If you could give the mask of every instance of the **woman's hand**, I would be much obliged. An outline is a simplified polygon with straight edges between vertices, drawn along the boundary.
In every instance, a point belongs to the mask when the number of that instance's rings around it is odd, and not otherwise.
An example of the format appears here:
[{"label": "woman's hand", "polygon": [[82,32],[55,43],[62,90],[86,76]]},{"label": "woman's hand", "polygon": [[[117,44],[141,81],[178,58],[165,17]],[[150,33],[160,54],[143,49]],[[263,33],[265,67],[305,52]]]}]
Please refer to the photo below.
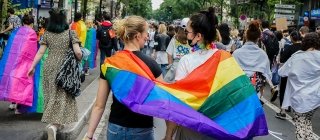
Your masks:
[{"label": "woman's hand", "polygon": [[33,67],[29,69],[28,73],[28,77],[32,77],[34,75],[35,69],[34,67]]}]

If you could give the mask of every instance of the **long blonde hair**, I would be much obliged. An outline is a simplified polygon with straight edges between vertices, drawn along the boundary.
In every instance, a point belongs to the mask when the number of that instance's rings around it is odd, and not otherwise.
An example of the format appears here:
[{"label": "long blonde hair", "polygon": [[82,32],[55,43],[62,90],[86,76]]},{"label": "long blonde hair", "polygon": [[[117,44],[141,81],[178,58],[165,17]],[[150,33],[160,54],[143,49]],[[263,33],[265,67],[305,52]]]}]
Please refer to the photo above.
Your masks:
[{"label": "long blonde hair", "polygon": [[118,37],[126,43],[129,42],[134,39],[135,36],[139,33],[143,33],[146,29],[147,23],[145,19],[139,16],[130,16],[128,17],[120,20],[116,20],[113,26],[113,27],[115,30]]},{"label": "long blonde hair", "polygon": [[161,34],[166,34],[167,33],[167,29],[165,25],[164,24],[160,24],[159,27],[158,31],[160,35]]}]

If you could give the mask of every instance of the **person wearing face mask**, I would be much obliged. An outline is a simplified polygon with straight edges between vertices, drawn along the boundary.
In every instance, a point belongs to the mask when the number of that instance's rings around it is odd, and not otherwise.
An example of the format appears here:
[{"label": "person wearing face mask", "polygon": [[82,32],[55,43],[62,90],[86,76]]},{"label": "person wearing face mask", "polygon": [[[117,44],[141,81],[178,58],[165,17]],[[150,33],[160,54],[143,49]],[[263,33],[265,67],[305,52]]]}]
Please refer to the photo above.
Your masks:
[{"label": "person wearing face mask", "polygon": [[[119,65],[125,64],[125,66],[131,66],[134,64],[127,64],[128,62],[123,59],[123,57],[129,55],[141,62],[151,73],[156,79],[163,80],[161,70],[156,62],[150,57],[144,54],[140,51],[144,46],[145,43],[148,39],[148,25],[145,19],[141,17],[137,16],[129,16],[129,17],[115,22],[114,27],[120,39],[124,41],[125,46],[123,51],[118,52],[114,55],[106,59],[105,64],[102,65],[100,78],[98,92],[94,106],[92,110],[90,119],[89,123],[89,127],[86,136],[86,140],[89,140],[93,138],[94,131],[95,131],[105,109],[106,102],[108,98],[109,93],[112,87],[112,83],[110,83],[110,76],[106,76],[106,71],[103,70],[104,66],[108,65],[111,60]],[[136,113],[132,111],[120,101],[112,94],[113,102],[111,106],[111,110],[108,124],[107,135],[107,140],[121,140],[125,139],[144,140],[154,140],[153,131],[153,117],[140,114]],[[114,93],[117,91],[113,91]],[[113,60],[118,59],[115,61]]]},{"label": "person wearing face mask", "polygon": [[[191,16],[185,31],[188,40],[188,44],[192,47],[192,53],[186,55],[181,58],[177,67],[175,78],[176,82],[184,81],[186,79],[193,76],[197,73],[205,74],[209,77],[197,77],[196,79],[206,79],[206,84],[211,85],[210,81],[213,81],[212,86],[207,94],[201,95],[201,98],[217,99],[209,101],[207,99],[204,103],[212,103],[215,108],[208,108],[203,104],[195,109],[202,114],[214,113],[214,116],[209,116],[210,120],[214,120],[220,127],[224,127],[224,123],[219,124],[224,117],[217,117],[224,109],[214,105],[227,103],[230,99],[229,95],[240,95],[234,92],[241,90],[242,95],[246,92],[243,88],[251,88],[248,92],[255,93],[254,89],[249,81],[231,54],[223,50],[219,50],[216,46],[214,42],[216,39],[217,33],[216,26],[211,26],[217,24],[217,18],[214,13],[214,8],[210,7],[207,11],[202,11]],[[177,127],[175,123],[167,122],[167,128],[165,140],[201,140],[224,139],[232,139],[230,138],[222,138],[218,136],[209,136],[209,132],[203,133],[195,132],[200,130],[187,128],[181,125]],[[268,133],[266,127],[263,125],[267,122],[263,120],[255,124],[255,127],[259,127],[247,133],[253,133],[239,139],[251,139],[256,135],[265,135]],[[254,98],[254,108],[258,108],[258,110],[264,112],[258,100],[258,97],[254,94],[249,95]],[[228,117],[228,121],[236,123],[239,125],[244,124],[238,120],[231,121],[230,119],[237,118],[233,109],[229,112],[234,112],[233,117]],[[231,84],[232,79],[240,79],[236,84]],[[238,75],[236,74],[242,75],[239,77],[236,76],[232,78],[228,77],[231,75]],[[193,88],[198,89],[205,87],[197,87],[193,85],[189,85]],[[224,87],[224,83],[228,83],[228,87]],[[250,128],[246,126],[240,126],[247,129]],[[259,132],[252,132],[257,130],[263,130]],[[175,138],[172,137],[176,130]],[[214,76],[208,76],[215,72]],[[228,134],[221,134],[221,136],[225,136]],[[233,105],[240,104],[233,102]],[[262,114],[261,118],[264,118],[264,114]],[[243,109],[247,111],[250,109]],[[241,112],[240,110],[235,112]],[[221,103],[217,102],[222,101]]]}]

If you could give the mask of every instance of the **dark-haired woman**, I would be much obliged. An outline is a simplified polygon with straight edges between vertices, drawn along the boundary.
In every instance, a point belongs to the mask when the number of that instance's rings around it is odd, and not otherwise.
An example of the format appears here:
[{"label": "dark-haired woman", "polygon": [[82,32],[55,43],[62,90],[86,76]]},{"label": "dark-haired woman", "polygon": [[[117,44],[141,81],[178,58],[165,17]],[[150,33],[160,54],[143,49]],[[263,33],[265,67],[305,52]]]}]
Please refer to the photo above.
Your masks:
[{"label": "dark-haired woman", "polygon": [[257,44],[261,35],[261,31],[259,28],[260,26],[258,21],[253,21],[249,24],[248,28],[245,33],[247,41],[245,43],[241,48],[234,51],[233,56],[241,67],[245,72],[255,86],[257,92],[261,94],[261,96],[263,96],[265,83],[266,81],[270,86],[274,91],[276,87],[272,84],[271,80],[272,74],[270,70],[270,62],[268,61],[268,57],[264,50],[261,49]]},{"label": "dark-haired woman", "polygon": [[313,135],[311,119],[315,111],[320,105],[320,55],[320,36],[316,33],[309,33],[303,38],[301,47],[302,51],[299,51],[292,55],[279,70],[279,75],[284,77],[288,77],[283,104],[282,105],[283,110],[290,106],[293,110],[294,113],[293,120],[295,122],[296,132],[295,131],[297,140],[316,140],[315,136]]},{"label": "dark-haired woman", "polygon": [[[181,58],[177,67],[176,71],[175,80],[177,81],[183,79],[188,76],[191,72],[199,67],[207,61],[212,56],[219,50],[215,46],[214,42],[216,38],[216,28],[211,25],[216,25],[217,20],[216,20],[213,7],[206,11],[202,11],[191,16],[189,22],[188,20],[187,26],[185,30],[186,36],[187,34],[188,43],[192,49],[192,53],[186,55]],[[177,129],[175,140],[202,140],[204,139],[209,140],[213,138],[211,138],[203,134],[201,134],[190,129],[185,127],[179,126]],[[169,130],[172,128],[170,122],[167,127],[166,139],[170,139],[173,133]]]},{"label": "dark-haired woman", "polygon": [[[301,45],[300,35],[298,31],[293,31],[292,33],[291,31],[290,37],[292,44],[290,45],[285,45],[283,49],[280,52],[280,64],[284,64],[294,53],[300,50],[301,50],[302,46]],[[282,106],[285,93],[287,81],[287,77],[281,77],[280,84],[280,88],[279,92],[280,94],[279,96],[280,106]],[[279,113],[276,113],[275,117],[281,119],[286,119],[286,115],[284,111],[284,109],[281,109]]]},{"label": "dark-haired woman", "polygon": [[219,48],[225,48],[225,50],[232,53],[235,49],[235,41],[231,38],[230,33],[230,29],[228,25],[229,24],[223,23],[218,27],[219,32],[221,36],[221,42],[219,42],[218,41],[217,46],[223,46]]},{"label": "dark-haired woman", "polygon": [[43,82],[44,104],[44,110],[41,122],[49,123],[51,125],[47,128],[48,132],[48,139],[52,140],[56,140],[56,133],[57,129],[61,128],[65,124],[69,124],[77,121],[77,107],[75,98],[69,94],[66,93],[63,89],[58,87],[55,83],[55,79],[60,67],[61,66],[69,48],[70,40],[72,43],[76,58],[79,60],[81,59],[82,55],[79,45],[80,42],[75,32],[68,30],[68,25],[66,20],[66,16],[64,10],[56,9],[52,9],[49,13],[50,17],[46,32],[44,34],[42,39],[40,43],[41,46],[36,55],[28,74],[29,76],[34,75],[35,67],[42,57],[48,48],[48,56],[44,64],[43,69]]}]

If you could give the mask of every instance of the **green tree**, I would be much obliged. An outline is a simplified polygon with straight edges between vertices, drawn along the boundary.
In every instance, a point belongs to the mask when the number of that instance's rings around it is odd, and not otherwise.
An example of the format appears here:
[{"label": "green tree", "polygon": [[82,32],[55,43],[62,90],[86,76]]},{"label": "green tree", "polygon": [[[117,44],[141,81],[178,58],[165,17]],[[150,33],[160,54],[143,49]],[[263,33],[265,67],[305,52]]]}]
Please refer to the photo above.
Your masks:
[{"label": "green tree", "polygon": [[122,2],[125,5],[123,13],[124,15],[122,16],[132,15],[136,15],[141,16],[145,18],[151,18],[152,12],[152,5],[151,0],[130,0],[130,3],[129,0],[121,0],[118,2]]}]

